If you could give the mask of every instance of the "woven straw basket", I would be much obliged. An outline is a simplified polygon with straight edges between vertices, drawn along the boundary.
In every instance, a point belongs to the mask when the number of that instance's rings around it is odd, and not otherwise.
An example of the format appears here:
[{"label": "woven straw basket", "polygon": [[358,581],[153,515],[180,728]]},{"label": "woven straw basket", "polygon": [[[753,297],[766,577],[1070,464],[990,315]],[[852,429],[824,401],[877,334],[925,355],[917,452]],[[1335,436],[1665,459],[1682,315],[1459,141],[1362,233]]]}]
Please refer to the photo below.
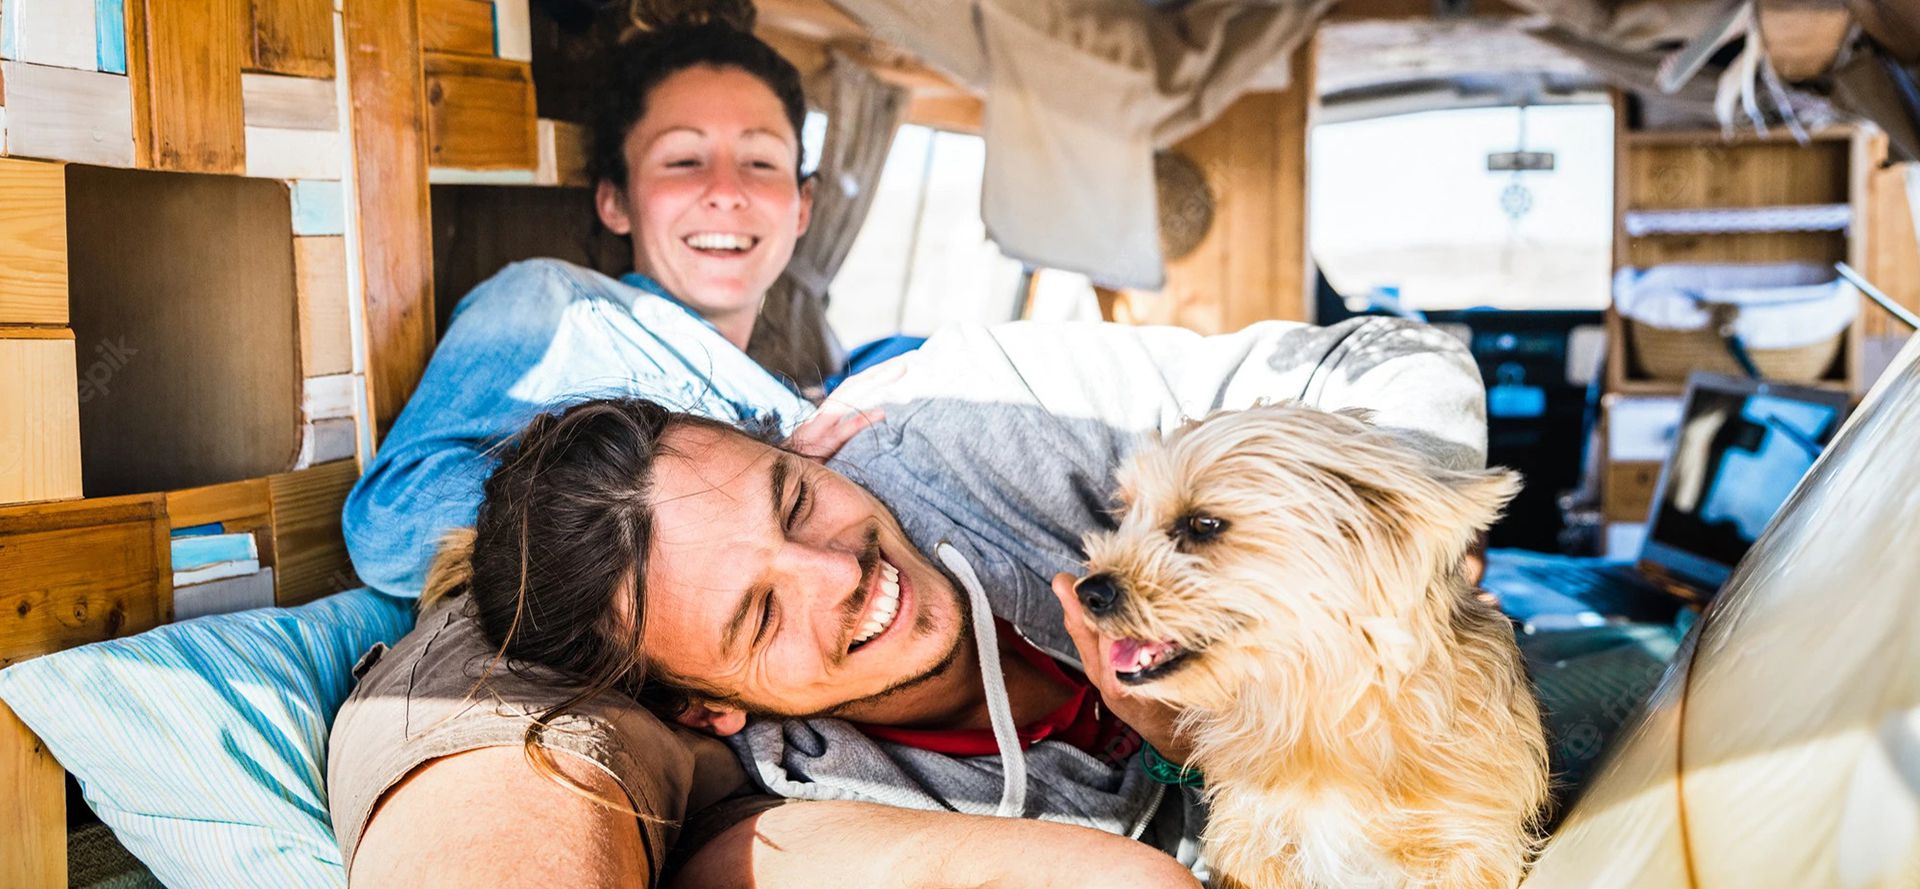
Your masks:
[{"label": "woven straw basket", "polygon": [[[1726,344],[1714,329],[1674,330],[1655,326],[1629,318],[1625,319],[1629,333],[1627,344],[1634,360],[1647,376],[1659,380],[1684,382],[1692,371],[1697,370],[1743,377],[1745,372],[1733,358]],[[1765,378],[1787,382],[1813,382],[1823,379],[1837,356],[1845,333],[1811,344],[1785,349],[1749,349],[1749,354]]]}]

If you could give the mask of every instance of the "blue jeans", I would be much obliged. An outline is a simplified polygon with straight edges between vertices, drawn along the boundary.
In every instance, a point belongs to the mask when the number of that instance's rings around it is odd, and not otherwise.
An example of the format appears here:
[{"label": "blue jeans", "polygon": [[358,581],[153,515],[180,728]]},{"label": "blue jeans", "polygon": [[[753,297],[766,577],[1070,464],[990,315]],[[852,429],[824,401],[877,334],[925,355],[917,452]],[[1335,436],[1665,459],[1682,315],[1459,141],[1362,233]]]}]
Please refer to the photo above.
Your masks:
[{"label": "blue jeans", "polygon": [[461,301],[414,394],[345,504],[342,530],[361,582],[391,596],[418,596],[434,549],[447,530],[472,526],[496,448],[539,413],[592,397],[635,396],[734,423],[755,419],[774,420],[785,434],[812,413],[814,407],[644,278],[632,276],[628,284],[554,259],[514,263],[477,287]]}]

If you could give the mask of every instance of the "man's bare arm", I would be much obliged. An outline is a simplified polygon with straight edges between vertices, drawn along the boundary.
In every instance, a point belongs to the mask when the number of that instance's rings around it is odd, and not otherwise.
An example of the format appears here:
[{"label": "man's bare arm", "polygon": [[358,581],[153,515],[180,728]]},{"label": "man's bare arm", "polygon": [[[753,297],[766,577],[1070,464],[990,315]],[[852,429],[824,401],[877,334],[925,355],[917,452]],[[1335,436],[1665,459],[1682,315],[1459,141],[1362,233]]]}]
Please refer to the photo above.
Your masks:
[{"label": "man's bare arm", "polygon": [[[353,862],[349,882],[352,887],[405,887],[461,889],[478,886],[536,889],[561,886],[589,889],[646,889],[651,871],[635,817],[588,800],[533,770],[520,746],[483,748],[434,760],[418,768],[389,792],[366,829]],[[620,800],[624,793],[610,775],[573,755],[555,754],[555,765],[601,795]]]},{"label": "man's bare arm", "polygon": [[752,887],[759,889],[859,889],[863,887],[1041,887],[1093,884],[1108,889],[1200,887],[1194,877],[1171,857],[1143,843],[1091,829],[1040,821],[910,810],[857,802],[807,802],[778,807],[736,824],[699,849],[674,878],[673,889]]}]

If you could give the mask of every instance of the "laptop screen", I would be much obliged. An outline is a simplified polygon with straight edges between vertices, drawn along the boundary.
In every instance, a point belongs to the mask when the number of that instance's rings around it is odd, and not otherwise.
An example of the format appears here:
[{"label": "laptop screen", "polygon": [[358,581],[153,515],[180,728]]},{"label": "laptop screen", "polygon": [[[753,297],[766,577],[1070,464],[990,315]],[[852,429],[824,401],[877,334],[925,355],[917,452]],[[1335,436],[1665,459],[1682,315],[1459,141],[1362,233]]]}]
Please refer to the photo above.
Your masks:
[{"label": "laptop screen", "polygon": [[1710,593],[1724,583],[1841,425],[1848,405],[1844,393],[1696,373],[1689,382],[1682,419],[1657,490],[1642,560]]}]

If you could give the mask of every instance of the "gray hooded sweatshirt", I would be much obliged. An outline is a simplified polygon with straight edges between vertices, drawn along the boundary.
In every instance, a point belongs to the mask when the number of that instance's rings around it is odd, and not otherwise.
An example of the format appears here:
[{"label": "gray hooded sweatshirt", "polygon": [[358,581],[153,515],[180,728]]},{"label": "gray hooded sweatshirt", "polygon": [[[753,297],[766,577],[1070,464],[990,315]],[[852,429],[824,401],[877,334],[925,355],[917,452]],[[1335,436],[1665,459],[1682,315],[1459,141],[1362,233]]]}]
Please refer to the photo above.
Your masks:
[{"label": "gray hooded sweatshirt", "polygon": [[874,493],[897,517],[912,541],[969,597],[999,756],[955,757],[870,739],[845,721],[830,719],[757,719],[730,740],[753,778],[769,792],[786,798],[866,801],[913,808],[1046,819],[1142,838],[1206,876],[1197,844],[1205,809],[1197,791],[1153,783],[1135,759],[1117,769],[1062,741],[1041,741],[1022,752],[1016,739],[990,615],[1005,619],[1030,643],[1063,663],[1080,666],[1050,582],[1056,572],[1081,573],[1083,534],[1112,528],[1113,476],[1122,459],[1145,442],[1217,409],[1293,400],[1324,409],[1367,408],[1375,425],[1396,432],[1441,464],[1457,469],[1482,466],[1485,458],[1484,391],[1475,366],[1461,342],[1431,327],[1372,317],[1323,328],[1288,322],[1265,322],[1232,334],[1204,338],[1187,330],[1096,324],[1017,324],[947,328],[907,357],[904,375],[875,385],[857,377],[835,392],[835,400],[885,409],[885,420],[848,443],[828,465]]}]

